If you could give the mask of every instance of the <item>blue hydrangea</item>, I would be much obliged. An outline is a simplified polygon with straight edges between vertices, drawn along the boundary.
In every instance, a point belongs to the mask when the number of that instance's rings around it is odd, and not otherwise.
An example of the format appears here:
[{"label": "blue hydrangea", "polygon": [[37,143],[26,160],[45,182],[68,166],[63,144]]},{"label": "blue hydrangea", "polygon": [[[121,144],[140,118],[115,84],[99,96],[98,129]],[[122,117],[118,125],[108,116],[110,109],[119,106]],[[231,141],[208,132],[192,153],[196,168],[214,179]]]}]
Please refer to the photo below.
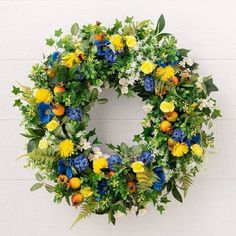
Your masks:
[{"label": "blue hydrangea", "polygon": [[76,108],[70,106],[70,108],[69,106],[66,110],[66,115],[72,120],[80,121],[82,117],[82,115],[81,110],[79,106]]},{"label": "blue hydrangea", "polygon": [[99,194],[101,195],[105,195],[105,194],[108,190],[108,185],[107,180],[103,179],[102,180],[98,182],[98,184],[97,189]]},{"label": "blue hydrangea", "polygon": [[65,175],[69,178],[71,178],[73,174],[72,172],[72,168],[74,164],[74,162],[72,158],[70,158],[66,160],[64,159],[60,159],[58,162],[58,170],[59,174],[67,174]]},{"label": "blue hydrangea", "polygon": [[200,134],[197,134],[193,136],[192,139],[185,138],[187,139],[185,141],[189,147],[194,144],[198,144],[202,141],[201,140]]},{"label": "blue hydrangea", "polygon": [[110,49],[108,49],[106,50],[104,55],[106,60],[110,63],[111,63],[115,62],[116,58],[116,56],[114,52]]},{"label": "blue hydrangea", "polygon": [[74,160],[74,165],[76,169],[80,172],[81,172],[85,171],[88,167],[89,166],[89,162],[87,158],[83,155],[81,154],[77,156],[76,156]]},{"label": "blue hydrangea", "polygon": [[158,180],[154,182],[152,187],[153,187],[154,190],[159,191],[161,190],[165,182],[165,174],[162,167],[157,167],[153,169],[153,171],[158,178]]},{"label": "blue hydrangea", "polygon": [[145,91],[149,92],[153,92],[155,88],[155,82],[153,78],[149,75],[147,75],[143,78],[144,80],[144,87]]},{"label": "blue hydrangea", "polygon": [[179,128],[175,128],[177,129],[174,129],[172,135],[172,139],[173,139],[178,142],[184,142],[185,138],[186,138],[186,134]]},{"label": "blue hydrangea", "polygon": [[111,170],[115,170],[113,169],[115,164],[116,165],[123,163],[122,162],[122,158],[118,155],[112,155],[107,159],[108,163],[108,168]]},{"label": "blue hydrangea", "polygon": [[102,41],[97,40],[96,39],[95,44],[97,47],[97,55],[100,56],[104,56],[107,49],[107,46],[111,43],[107,40],[100,40]]},{"label": "blue hydrangea", "polygon": [[49,122],[54,115],[53,114],[51,106],[48,104],[43,102],[41,103],[37,106],[37,108],[39,112],[39,117],[41,124],[45,124]]},{"label": "blue hydrangea", "polygon": [[52,61],[56,61],[57,60],[59,55],[59,51],[54,51],[52,54]]},{"label": "blue hydrangea", "polygon": [[153,158],[153,156],[151,152],[149,151],[143,151],[139,157],[138,156],[137,160],[142,162],[146,165],[148,165],[152,162]]}]

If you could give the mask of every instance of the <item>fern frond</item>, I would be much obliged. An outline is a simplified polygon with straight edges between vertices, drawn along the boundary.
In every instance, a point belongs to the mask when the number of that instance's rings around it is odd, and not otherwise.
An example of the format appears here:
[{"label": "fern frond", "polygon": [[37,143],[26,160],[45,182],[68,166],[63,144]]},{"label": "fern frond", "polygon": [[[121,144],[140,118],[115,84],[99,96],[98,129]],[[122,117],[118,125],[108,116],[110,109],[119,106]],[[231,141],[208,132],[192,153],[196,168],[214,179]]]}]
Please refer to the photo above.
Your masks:
[{"label": "fern frond", "polygon": [[192,184],[193,182],[192,178],[192,174],[190,173],[183,175],[180,180],[181,185],[181,189],[182,189],[184,193],[184,197],[186,197],[187,193],[187,192],[189,188]]}]

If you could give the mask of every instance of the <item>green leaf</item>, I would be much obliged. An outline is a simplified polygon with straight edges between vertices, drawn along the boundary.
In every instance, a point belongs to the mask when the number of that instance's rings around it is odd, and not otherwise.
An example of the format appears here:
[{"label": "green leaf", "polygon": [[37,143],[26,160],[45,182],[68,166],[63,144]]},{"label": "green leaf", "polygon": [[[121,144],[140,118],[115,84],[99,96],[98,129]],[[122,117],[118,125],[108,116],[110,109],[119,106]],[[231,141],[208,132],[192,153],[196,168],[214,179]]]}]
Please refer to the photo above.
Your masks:
[{"label": "green leaf", "polygon": [[172,193],[176,200],[177,200],[182,203],[183,202],[182,197],[176,186],[174,185],[172,189]]},{"label": "green leaf", "polygon": [[15,106],[19,107],[23,104],[20,99],[16,99],[13,105],[15,108]]},{"label": "green leaf", "polygon": [[79,31],[79,27],[78,23],[74,23],[71,28],[71,34],[73,35],[77,35]]},{"label": "green leaf", "polygon": [[40,182],[44,181],[43,180],[43,177],[42,176],[38,171],[35,175],[36,180]]},{"label": "green leaf", "polygon": [[127,145],[128,144],[122,143],[121,143],[120,147],[119,147],[121,152],[126,155],[130,154],[129,153],[129,149]]},{"label": "green leaf", "polygon": [[105,104],[109,101],[108,100],[107,98],[102,98],[97,100],[98,104]]},{"label": "green leaf", "polygon": [[34,191],[40,188],[45,184],[43,183],[37,183],[33,185],[30,189],[30,191]]},{"label": "green leaf", "polygon": [[161,215],[165,209],[163,205],[157,205],[157,209],[160,213]]},{"label": "green leaf", "polygon": [[53,46],[55,42],[52,38],[48,38],[50,39],[46,39],[46,45]]},{"label": "green leaf", "polygon": [[158,34],[164,29],[165,25],[165,20],[163,15],[162,13],[158,20],[155,31],[155,34]]},{"label": "green leaf", "polygon": [[32,138],[34,139],[30,139],[27,145],[27,153],[33,152],[32,151],[36,148],[37,148],[39,141],[39,139],[37,138]]},{"label": "green leaf", "polygon": [[48,184],[46,184],[45,187],[46,190],[50,193],[54,192],[55,189],[54,186],[52,186]]},{"label": "green leaf", "polygon": [[113,149],[111,150],[115,150],[117,147],[112,144],[106,144],[108,148]]},{"label": "green leaf", "polygon": [[98,95],[98,90],[95,88],[94,88],[91,93],[90,96],[89,100],[92,101],[96,100],[96,99]]},{"label": "green leaf", "polygon": [[179,48],[181,49],[178,49],[179,54],[183,57],[187,57],[187,54],[191,51],[183,48]]},{"label": "green leaf", "polygon": [[129,17],[127,16],[125,20],[125,23],[132,23],[133,19],[133,17]]},{"label": "green leaf", "polygon": [[135,155],[137,155],[141,153],[142,151],[142,147],[139,145],[135,145],[137,146],[133,146],[132,150],[132,154]]},{"label": "green leaf", "polygon": [[13,86],[12,93],[15,95],[19,94],[21,91],[19,87]]},{"label": "green leaf", "polygon": [[65,126],[66,131],[71,134],[74,134],[75,133],[75,129],[73,125],[71,123],[67,123]]},{"label": "green leaf", "polygon": [[140,136],[141,135],[134,135],[133,142],[137,142],[138,143],[142,140]]},{"label": "green leaf", "polygon": [[61,28],[57,30],[55,30],[54,34],[56,37],[60,37],[62,34],[63,33]]},{"label": "green leaf", "polygon": [[219,109],[214,109],[214,110],[211,115],[212,120],[213,119],[216,119],[218,117],[222,117],[221,113]]},{"label": "green leaf", "polygon": [[204,80],[205,80],[204,83],[206,87],[206,91],[207,95],[210,95],[211,92],[218,91],[218,90],[217,86],[213,83],[213,79],[212,78],[208,79],[210,77],[205,77]]}]

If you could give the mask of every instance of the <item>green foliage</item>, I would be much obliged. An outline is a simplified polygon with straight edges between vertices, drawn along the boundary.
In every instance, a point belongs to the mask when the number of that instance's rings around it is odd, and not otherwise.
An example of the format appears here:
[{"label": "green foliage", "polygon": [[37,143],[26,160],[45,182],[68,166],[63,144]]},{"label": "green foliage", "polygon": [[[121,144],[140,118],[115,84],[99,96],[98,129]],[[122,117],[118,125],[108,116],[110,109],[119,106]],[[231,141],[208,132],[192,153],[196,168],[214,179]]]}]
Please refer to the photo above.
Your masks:
[{"label": "green foliage", "polygon": [[193,183],[192,178],[192,174],[190,173],[186,173],[188,174],[185,174],[181,177],[179,183],[180,181],[181,186],[181,190],[182,189],[184,193],[184,197],[186,197],[187,193],[187,192],[189,188],[192,184]]}]

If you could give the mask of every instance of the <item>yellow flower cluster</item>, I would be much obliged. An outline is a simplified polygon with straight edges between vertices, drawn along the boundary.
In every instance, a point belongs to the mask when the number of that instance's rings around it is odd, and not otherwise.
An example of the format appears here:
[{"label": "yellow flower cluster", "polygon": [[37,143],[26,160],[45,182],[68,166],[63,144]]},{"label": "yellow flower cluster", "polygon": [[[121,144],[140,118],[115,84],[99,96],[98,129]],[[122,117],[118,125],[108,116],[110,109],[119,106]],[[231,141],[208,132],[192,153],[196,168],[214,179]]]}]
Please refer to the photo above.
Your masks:
[{"label": "yellow flower cluster", "polygon": [[172,151],[172,155],[176,157],[180,157],[184,155],[188,152],[188,148],[187,144],[183,143],[176,143],[173,148]]},{"label": "yellow flower cluster", "polygon": [[64,65],[69,68],[70,68],[75,64],[79,64],[81,61],[80,57],[83,57],[84,55],[83,51],[82,51],[79,49],[78,49],[74,52],[69,53],[62,57],[62,65]]},{"label": "yellow flower cluster", "polygon": [[101,169],[108,168],[108,163],[106,158],[104,157],[100,157],[96,159],[93,161],[93,171],[98,174],[100,174],[102,172]]},{"label": "yellow flower cluster", "polygon": [[154,71],[155,65],[150,61],[144,61],[141,66],[141,70],[144,74],[148,74],[152,73],[153,69]]},{"label": "yellow flower cluster", "polygon": [[137,40],[136,40],[135,36],[129,35],[130,36],[125,36],[126,41],[126,45],[130,48],[134,48],[137,44]]},{"label": "yellow flower cluster", "polygon": [[175,75],[175,71],[173,67],[169,66],[165,66],[167,67],[161,67],[157,68],[156,73],[157,76],[161,78],[161,80],[166,81],[171,78]]},{"label": "yellow flower cluster", "polygon": [[52,101],[53,97],[52,92],[51,94],[50,90],[42,88],[39,89],[38,88],[34,94],[34,97],[37,104],[42,103],[40,102],[50,103]]},{"label": "yellow flower cluster", "polygon": [[122,41],[122,37],[118,34],[113,34],[115,35],[111,35],[109,39],[110,39],[110,41],[114,46],[116,51],[117,49],[118,51],[122,49],[124,46],[123,42]]},{"label": "yellow flower cluster", "polygon": [[168,102],[164,101],[160,104],[160,108],[162,112],[166,113],[173,112],[175,108],[174,103],[172,102]]},{"label": "yellow flower cluster", "polygon": [[89,197],[93,195],[93,192],[90,187],[84,187],[82,188],[81,188],[80,192],[83,196],[85,198]]},{"label": "yellow flower cluster", "polygon": [[144,163],[140,161],[135,161],[137,162],[133,162],[131,165],[131,169],[132,168],[134,173],[140,173],[144,172],[145,168],[144,170]]},{"label": "yellow flower cluster", "polygon": [[62,141],[61,141],[59,145],[59,153],[61,156],[62,157],[67,157],[71,156],[74,152],[74,144],[71,140],[67,139]]},{"label": "yellow flower cluster", "polygon": [[48,123],[47,123],[46,127],[48,131],[52,131],[56,129],[59,125],[59,123],[57,121],[53,120],[52,120]]},{"label": "yellow flower cluster", "polygon": [[191,147],[191,148],[193,155],[199,156],[199,157],[203,156],[203,148],[198,144],[193,144]]}]

